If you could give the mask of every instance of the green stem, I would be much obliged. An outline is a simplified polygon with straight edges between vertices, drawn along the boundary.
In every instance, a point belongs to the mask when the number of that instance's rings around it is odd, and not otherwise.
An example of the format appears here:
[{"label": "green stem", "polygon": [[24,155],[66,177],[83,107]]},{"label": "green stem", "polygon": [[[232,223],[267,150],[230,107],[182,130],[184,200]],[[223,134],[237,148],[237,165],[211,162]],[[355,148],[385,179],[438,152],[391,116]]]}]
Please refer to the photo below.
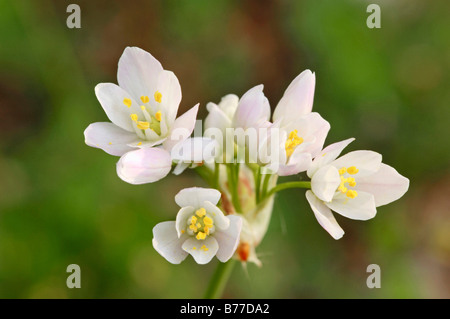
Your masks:
[{"label": "green stem", "polygon": [[295,188],[301,188],[310,189],[311,187],[311,182],[309,181],[298,181],[294,182],[288,182],[280,184],[277,185],[268,192],[264,198],[264,199],[269,197],[278,192],[286,189]]},{"label": "green stem", "polygon": [[264,198],[266,198],[266,196],[268,188],[268,184],[272,175],[270,174],[265,174],[263,184],[261,197]]},{"label": "green stem", "polygon": [[261,180],[261,171],[259,167],[255,173],[255,191],[256,203],[259,203],[260,199],[260,195],[261,186],[260,188]]},{"label": "green stem", "polygon": [[205,299],[217,299],[222,297],[223,291],[230,276],[234,265],[236,261],[234,259],[230,259],[227,263],[219,263],[212,277],[211,278],[205,294]]},{"label": "green stem", "polygon": [[215,163],[214,171],[213,182],[213,186],[215,189],[219,189],[219,182],[220,164],[216,162]]},{"label": "green stem", "polygon": [[236,177],[236,168],[235,164],[231,163],[232,164],[227,164],[228,182],[229,190],[230,190],[232,203],[234,207],[236,212],[241,213],[241,209],[238,191],[238,185],[239,181]]}]

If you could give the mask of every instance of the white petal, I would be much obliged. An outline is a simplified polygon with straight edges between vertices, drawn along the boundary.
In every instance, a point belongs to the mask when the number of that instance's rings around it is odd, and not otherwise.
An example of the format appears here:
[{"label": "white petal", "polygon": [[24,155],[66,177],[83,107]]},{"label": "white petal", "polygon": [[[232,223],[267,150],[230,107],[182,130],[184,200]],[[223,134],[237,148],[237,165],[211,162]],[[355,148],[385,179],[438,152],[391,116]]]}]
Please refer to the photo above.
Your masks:
[{"label": "white petal", "polygon": [[159,148],[148,148],[129,152],[122,156],[117,165],[117,173],[120,178],[125,181],[132,184],[138,184],[151,183],[159,180],[165,177],[170,172],[172,161],[168,152]]},{"label": "white petal", "polygon": [[340,154],[345,147],[356,139],[351,138],[346,140],[332,144],[328,146],[320,152],[320,154],[315,157],[310,167],[307,172],[307,176],[311,178],[318,169],[330,163],[336,159]]},{"label": "white petal", "polygon": [[185,140],[191,135],[194,129],[198,110],[199,104],[197,104],[189,110],[175,120],[172,127],[171,126],[170,137],[164,142],[163,147],[169,152],[176,144]]},{"label": "white petal", "polygon": [[[100,83],[95,88],[95,93],[110,121],[121,128],[130,132],[134,132],[133,123],[130,117],[131,114],[137,114],[139,118],[143,118],[142,111],[140,108],[138,103],[133,99],[132,95],[115,84],[111,83]],[[131,99],[131,107],[124,104],[124,99]]]},{"label": "white petal", "polygon": [[374,195],[375,199],[375,203],[376,207],[388,204],[400,198],[405,194],[409,187],[409,179],[401,175],[392,167],[382,163],[379,170],[375,174],[365,177],[358,178],[356,188],[359,191],[363,191]]},{"label": "white petal", "polygon": [[305,70],[293,80],[286,90],[274,111],[273,120],[276,121],[282,118],[283,126],[303,115],[310,113],[312,109],[314,96],[315,84],[315,74],[309,70]]},{"label": "white petal", "polygon": [[214,129],[218,129],[225,133],[226,128],[230,128],[232,124],[231,119],[227,116],[225,112],[219,108],[219,106],[215,104],[210,102],[206,106],[209,112],[205,119],[204,128],[205,126],[205,131],[212,128]]},{"label": "white petal", "polygon": [[221,197],[221,193],[218,190],[210,188],[190,187],[192,188],[186,188],[180,191],[175,197],[175,201],[179,207],[193,206],[196,209],[202,208],[203,202],[208,201],[215,205],[218,203]]},{"label": "white petal", "polygon": [[223,213],[220,209],[209,201],[204,201],[202,205],[205,209],[208,214],[213,218],[214,222],[214,226],[219,230],[227,230],[230,226],[230,220]]},{"label": "white petal", "polygon": [[127,47],[119,60],[118,69],[118,74],[117,74],[119,86],[131,94],[136,101],[139,101],[141,96],[148,96],[151,100],[156,90],[158,78],[163,69],[159,61],[156,59],[149,53],[137,47]]},{"label": "white petal", "polygon": [[229,94],[225,96],[224,96],[219,103],[219,107],[226,115],[230,120],[232,119],[235,113],[238,106],[239,101],[239,97],[234,94]]},{"label": "white petal", "polygon": [[366,151],[363,150],[359,151],[354,151],[346,154],[334,161],[329,164],[332,165],[339,169],[343,167],[347,167],[346,168],[354,166],[358,169],[358,173],[354,176],[359,178],[370,175],[378,171],[380,167],[382,159],[381,154],[371,151]]},{"label": "white petal", "polygon": [[172,172],[175,175],[179,175],[185,171],[189,166],[192,163],[178,162],[176,166]]},{"label": "white petal", "polygon": [[155,111],[161,110],[167,126],[172,127],[176,117],[178,110],[178,108],[182,98],[181,87],[177,78],[173,72],[164,70],[159,74],[156,90],[162,94],[161,103],[157,103],[153,101],[151,101],[154,106]]},{"label": "white petal", "polygon": [[354,198],[349,198],[342,194],[336,195],[331,202],[327,202],[324,204],[334,211],[345,217],[356,220],[367,220],[375,217],[376,213],[376,208],[374,199],[374,195],[360,191],[358,191],[358,196]]},{"label": "white petal", "polygon": [[195,211],[194,207],[190,206],[186,206],[188,207],[182,207],[178,212],[176,218],[176,229],[178,237],[181,237],[186,230],[187,226],[187,220],[193,215]]},{"label": "white petal", "polygon": [[280,166],[277,173],[279,176],[289,176],[297,174],[305,171],[310,167],[312,160],[311,154],[309,153],[295,152],[294,150],[294,152],[289,159],[288,164],[286,165],[280,165]]},{"label": "white petal", "polygon": [[[217,242],[214,237],[209,236],[204,240],[198,240],[192,237],[188,239],[184,242],[182,246],[183,250],[192,255],[195,261],[199,264],[205,264],[211,261],[211,259],[215,256],[217,252],[219,247]],[[201,249],[204,245],[207,249]]]},{"label": "white petal", "polygon": [[337,169],[332,165],[328,165],[320,169],[316,172],[312,178],[311,183],[311,189],[314,194],[321,200],[327,202],[331,201],[335,193],[341,182],[339,173]]},{"label": "white petal", "polygon": [[194,138],[189,138],[184,141],[177,144],[172,148],[171,152],[171,156],[173,160],[178,161],[190,162],[201,163],[205,161],[210,161],[214,159],[216,155],[219,150],[217,141],[209,138],[201,137],[192,137]]},{"label": "white petal", "polygon": [[89,125],[84,132],[86,144],[92,147],[100,148],[109,154],[116,156],[121,156],[127,152],[133,150],[134,148],[126,145],[130,143],[138,143],[140,140],[135,133],[133,133],[126,131],[112,123],[106,122],[97,122]]},{"label": "white petal", "polygon": [[233,124],[235,128],[242,128],[245,130],[249,128],[258,128],[268,121],[270,117],[270,106],[268,101],[263,92],[263,85],[258,85],[248,91],[244,94],[240,100],[233,119]]},{"label": "white petal", "polygon": [[152,239],[153,246],[157,252],[172,264],[179,264],[186,258],[188,254],[182,249],[182,245],[188,237],[184,235],[179,238],[176,231],[174,221],[169,221],[157,224],[153,229],[153,241]]},{"label": "white petal", "polygon": [[341,238],[344,234],[344,232],[337,222],[330,209],[312,193],[309,189],[306,193],[306,197],[317,220],[322,227],[336,240]]},{"label": "white petal", "polygon": [[233,255],[236,250],[239,243],[240,235],[242,227],[242,218],[238,216],[234,215],[230,215],[226,217],[230,220],[230,227],[226,231],[222,231],[218,230],[213,234],[218,243],[219,247],[216,256],[221,262],[225,262],[229,260]]}]

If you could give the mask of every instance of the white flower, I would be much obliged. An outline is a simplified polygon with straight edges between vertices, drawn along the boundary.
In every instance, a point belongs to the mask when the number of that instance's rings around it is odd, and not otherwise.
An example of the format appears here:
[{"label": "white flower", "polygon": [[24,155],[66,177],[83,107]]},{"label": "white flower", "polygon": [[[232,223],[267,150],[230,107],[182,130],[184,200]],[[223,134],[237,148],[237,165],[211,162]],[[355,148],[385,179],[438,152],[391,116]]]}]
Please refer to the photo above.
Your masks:
[{"label": "white flower", "polygon": [[85,141],[87,145],[102,149],[109,154],[122,157],[117,166],[118,175],[124,180],[133,184],[137,184],[156,181],[166,176],[170,169],[172,162],[170,155],[171,149],[179,142],[184,140],[192,133],[198,109],[198,104],[176,119],[176,117],[181,98],[181,90],[177,77],[171,72],[163,69],[159,61],[147,52],[137,47],[126,47],[118,63],[118,85],[111,83],[101,83],[96,86],[95,91],[97,97],[104,110],[111,122],[92,123],[85,131]]},{"label": "white flower", "polygon": [[175,197],[175,201],[181,208],[178,213],[175,221],[162,222],[156,225],[153,229],[153,245],[156,251],[173,264],[180,264],[190,253],[198,264],[207,264],[215,255],[221,262],[225,262],[232,257],[238,245],[242,224],[242,219],[234,215],[225,216],[221,210],[216,206],[220,199],[221,193],[214,189],[198,188],[194,187],[181,190]]},{"label": "white flower", "polygon": [[305,70],[293,80],[286,90],[274,111],[273,118],[274,125],[280,128],[286,135],[281,135],[284,139],[281,144],[282,150],[280,152],[284,157],[277,172],[278,175],[283,176],[294,175],[307,170],[311,163],[312,159],[319,153],[323,146],[331,125],[316,112],[311,113],[313,103],[315,84],[315,74],[309,70]]},{"label": "white flower", "polygon": [[373,218],[376,214],[376,207],[388,204],[402,197],[409,188],[409,180],[400,174],[392,167],[382,163],[382,155],[372,151],[354,151],[336,159],[345,147],[355,139],[351,138],[328,146],[315,158],[307,173],[311,180],[311,190],[306,191],[306,197],[320,225],[335,239],[341,238],[344,232],[338,224],[331,211],[332,210],[345,217],[357,220],[367,220]]}]

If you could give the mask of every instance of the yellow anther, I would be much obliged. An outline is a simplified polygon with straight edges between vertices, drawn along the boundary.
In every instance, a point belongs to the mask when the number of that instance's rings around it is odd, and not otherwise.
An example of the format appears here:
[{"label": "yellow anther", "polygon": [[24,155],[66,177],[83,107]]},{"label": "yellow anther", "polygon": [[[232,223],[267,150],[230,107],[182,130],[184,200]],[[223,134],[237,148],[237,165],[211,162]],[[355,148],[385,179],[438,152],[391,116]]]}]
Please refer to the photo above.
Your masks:
[{"label": "yellow anther", "polygon": [[132,103],[131,99],[128,98],[124,98],[123,103],[129,108],[131,107]]},{"label": "yellow anther", "polygon": [[204,244],[200,249],[206,252],[207,250],[208,252],[209,248],[207,248]]},{"label": "yellow anther", "polygon": [[141,110],[145,111],[146,109],[147,108],[143,105],[139,107],[141,108]]},{"label": "yellow anther", "polygon": [[206,238],[206,234],[203,232],[198,232],[197,236],[196,234],[196,239],[199,240],[204,240]]},{"label": "yellow anther", "polygon": [[193,232],[197,232],[197,230],[198,230],[196,226],[192,224],[192,225],[189,226],[189,227]]},{"label": "yellow anther", "polygon": [[132,121],[136,122],[138,119],[138,115],[136,114],[131,114],[130,116],[132,120]]},{"label": "yellow anther", "polygon": [[191,224],[194,225],[195,225],[197,221],[197,217],[193,216],[191,218]]},{"label": "yellow anther", "polygon": [[358,173],[360,171],[354,166],[352,166],[348,168],[347,171],[349,174],[353,175]]},{"label": "yellow anther", "polygon": [[350,198],[354,198],[358,196],[358,195],[357,191],[353,190],[348,190],[346,194],[346,196]]},{"label": "yellow anther", "polygon": [[195,246],[191,249],[196,250],[197,248]]},{"label": "yellow anther", "polygon": [[149,97],[147,96],[141,96],[140,98],[143,103],[148,103],[149,101]]},{"label": "yellow anther", "polygon": [[184,234],[185,232],[185,230],[181,230],[181,234]]},{"label": "yellow anther", "polygon": [[286,154],[288,157],[291,156],[297,146],[303,143],[303,138],[297,136],[298,132],[297,130],[294,130],[290,132],[290,133],[287,140],[286,139],[285,146]]},{"label": "yellow anther", "polygon": [[204,233],[205,231],[206,235],[209,235],[210,234],[209,227],[205,226],[204,229]]},{"label": "yellow anther", "polygon": [[356,182],[354,178],[350,177],[346,179],[348,180],[347,181],[349,185],[349,186],[354,187],[356,186]]},{"label": "yellow anther", "polygon": [[156,102],[161,103],[162,98],[162,94],[158,91],[156,91],[154,95],[154,98]]},{"label": "yellow anther", "polygon": [[140,142],[137,144],[138,146],[142,145],[142,142]]},{"label": "yellow anther", "polygon": [[341,167],[343,168],[339,169],[339,174],[342,175],[346,173],[347,172],[347,168],[345,167]]},{"label": "yellow anther", "polygon": [[146,130],[147,129],[150,127],[150,123],[148,122],[146,122],[138,121],[137,126],[138,129]]},{"label": "yellow anther", "polygon": [[199,217],[202,217],[206,215],[206,210],[203,208],[201,208],[196,211],[196,215]]},{"label": "yellow anther", "polygon": [[112,142],[107,143],[110,145],[112,145]]},{"label": "yellow anther", "polygon": [[213,220],[210,218],[206,216],[205,216],[203,220],[203,221],[205,225],[206,226],[210,227],[213,226]]},{"label": "yellow anther", "polygon": [[196,224],[197,228],[201,228],[203,226],[199,223]]},{"label": "yellow anther", "polygon": [[161,121],[161,111],[159,111],[155,113],[155,117],[157,121]]}]

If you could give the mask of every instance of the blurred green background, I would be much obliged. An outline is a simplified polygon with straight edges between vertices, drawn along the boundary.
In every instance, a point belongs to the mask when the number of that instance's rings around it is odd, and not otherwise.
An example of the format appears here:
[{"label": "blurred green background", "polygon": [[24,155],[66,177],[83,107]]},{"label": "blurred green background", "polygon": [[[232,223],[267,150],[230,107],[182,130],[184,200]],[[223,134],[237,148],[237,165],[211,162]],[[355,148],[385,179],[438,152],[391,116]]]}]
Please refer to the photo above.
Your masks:
[{"label": "blurred green background", "polygon": [[[332,124],[327,144],[351,137],[358,138],[347,150],[368,149],[382,153],[385,161],[411,180],[410,191],[400,200],[380,209],[375,219],[365,222],[336,217],[347,234],[336,242],[318,225],[301,191],[289,190],[278,195],[269,231],[258,250],[263,266],[235,267],[224,297],[234,298],[450,298],[450,148],[450,101],[449,78],[450,56],[449,25],[450,2],[445,0],[351,1],[236,1],[170,0],[148,1],[27,1],[0,0],[0,298],[197,298],[202,296],[217,260],[206,266],[196,265],[190,257],[180,266],[171,265],[154,251],[151,243],[153,226],[158,222],[173,219],[177,210],[173,197],[182,187],[206,186],[191,170],[178,177],[172,175],[154,184],[133,186],[121,181],[115,173],[116,158],[84,144],[83,130],[91,123],[108,120],[94,94],[94,86],[100,82],[116,82],[117,62],[125,46],[138,46],[150,52],[178,76],[183,90],[183,98],[179,114],[201,101],[200,118],[206,115],[205,105],[229,93],[241,95],[252,86],[262,83],[273,108],[291,80],[305,68],[315,71],[317,79],[314,109]],[[73,263],[81,265],[82,289],[67,289],[66,266]],[[67,5],[74,2],[81,6],[81,29],[66,28]],[[366,7],[371,2],[381,5],[381,29],[368,29]],[[381,289],[368,289],[366,267],[373,263],[381,266]]]}]

